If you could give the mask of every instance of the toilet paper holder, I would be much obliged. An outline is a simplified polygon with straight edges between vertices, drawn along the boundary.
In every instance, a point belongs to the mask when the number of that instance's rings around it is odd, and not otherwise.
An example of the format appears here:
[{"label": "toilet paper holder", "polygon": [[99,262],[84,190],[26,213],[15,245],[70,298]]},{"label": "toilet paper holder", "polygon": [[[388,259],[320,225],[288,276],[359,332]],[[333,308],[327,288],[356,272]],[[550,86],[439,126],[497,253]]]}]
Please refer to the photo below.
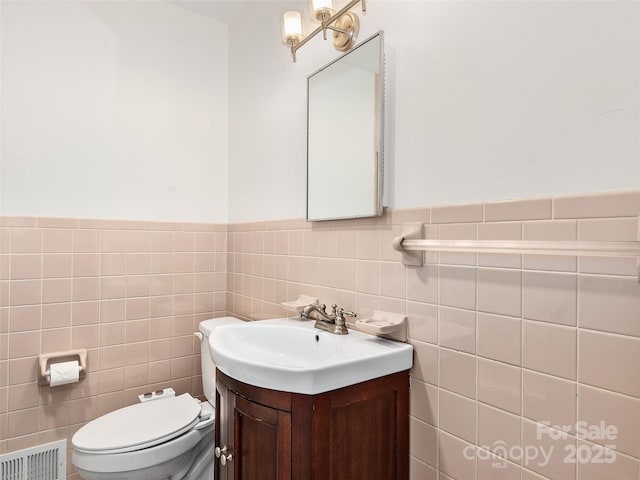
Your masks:
[{"label": "toilet paper holder", "polygon": [[50,364],[69,361],[77,360],[79,364],[79,379],[83,378],[86,374],[87,356],[87,349],[72,349],[74,350],[63,351],[41,354],[38,356],[39,372],[39,379],[38,383],[41,385],[49,385],[50,379]]}]

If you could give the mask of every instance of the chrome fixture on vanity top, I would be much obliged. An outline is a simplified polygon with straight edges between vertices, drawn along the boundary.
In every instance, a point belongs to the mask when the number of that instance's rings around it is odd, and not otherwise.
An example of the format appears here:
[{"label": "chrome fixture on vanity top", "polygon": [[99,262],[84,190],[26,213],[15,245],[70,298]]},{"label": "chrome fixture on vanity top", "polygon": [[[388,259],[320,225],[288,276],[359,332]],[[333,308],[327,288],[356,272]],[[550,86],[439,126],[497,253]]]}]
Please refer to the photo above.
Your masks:
[{"label": "chrome fixture on vanity top", "polygon": [[[334,334],[341,335],[348,334],[345,316],[348,316],[353,318],[357,317],[356,313],[349,311],[345,311],[344,308],[338,308],[336,304],[333,304],[331,313],[327,313],[325,304],[318,305],[307,305],[300,314],[301,319],[316,319],[314,327]],[[312,316],[313,312],[317,313],[317,317]]]}]

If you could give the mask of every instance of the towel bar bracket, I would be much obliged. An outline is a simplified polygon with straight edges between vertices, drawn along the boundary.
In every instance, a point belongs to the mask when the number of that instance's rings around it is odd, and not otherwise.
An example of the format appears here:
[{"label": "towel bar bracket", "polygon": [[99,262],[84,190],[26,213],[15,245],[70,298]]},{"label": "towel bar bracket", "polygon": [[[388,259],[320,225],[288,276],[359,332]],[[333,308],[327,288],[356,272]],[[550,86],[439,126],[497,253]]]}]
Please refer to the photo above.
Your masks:
[{"label": "towel bar bracket", "polygon": [[402,256],[402,263],[407,266],[422,266],[424,262],[424,255],[422,250],[409,250],[404,248],[403,243],[405,240],[424,239],[424,223],[407,223],[402,225],[402,232],[400,236],[394,238],[392,246],[395,250],[400,252]]}]

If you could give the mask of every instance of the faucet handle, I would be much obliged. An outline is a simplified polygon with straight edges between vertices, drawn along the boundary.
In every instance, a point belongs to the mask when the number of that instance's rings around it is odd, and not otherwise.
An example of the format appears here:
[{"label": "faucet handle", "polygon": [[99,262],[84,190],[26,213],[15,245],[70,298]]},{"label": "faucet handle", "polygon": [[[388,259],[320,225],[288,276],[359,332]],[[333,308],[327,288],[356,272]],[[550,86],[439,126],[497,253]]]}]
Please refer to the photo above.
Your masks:
[{"label": "faucet handle", "polygon": [[340,327],[344,327],[346,325],[346,321],[345,316],[353,317],[354,318],[357,316],[356,313],[349,311],[345,311],[344,308],[340,308],[337,312],[335,316],[335,324]]},{"label": "faucet handle", "polygon": [[340,308],[339,310],[339,314],[343,316],[348,316],[353,318],[357,317],[357,314],[353,312],[349,311],[345,311],[344,308]]},{"label": "faucet handle", "polygon": [[336,313],[334,321],[335,325],[335,329],[334,333],[339,334],[348,334],[348,329],[347,329],[345,316],[356,317],[356,313],[349,311],[345,311],[344,308],[340,308]]}]

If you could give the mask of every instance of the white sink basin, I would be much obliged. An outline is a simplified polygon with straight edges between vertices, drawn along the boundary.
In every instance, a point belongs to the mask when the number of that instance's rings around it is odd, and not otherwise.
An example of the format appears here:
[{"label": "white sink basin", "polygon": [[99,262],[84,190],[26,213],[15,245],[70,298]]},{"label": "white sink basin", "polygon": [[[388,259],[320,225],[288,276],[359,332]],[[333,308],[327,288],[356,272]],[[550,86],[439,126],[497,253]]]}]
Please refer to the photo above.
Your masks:
[{"label": "white sink basin", "polygon": [[209,338],[209,348],[216,366],[227,375],[248,384],[271,389],[306,394],[317,394],[408,369],[412,366],[412,346],[407,344],[383,339],[353,330],[347,335],[336,335],[313,328],[313,321],[302,321],[295,319],[277,319],[249,323],[225,325],[216,328]]}]

